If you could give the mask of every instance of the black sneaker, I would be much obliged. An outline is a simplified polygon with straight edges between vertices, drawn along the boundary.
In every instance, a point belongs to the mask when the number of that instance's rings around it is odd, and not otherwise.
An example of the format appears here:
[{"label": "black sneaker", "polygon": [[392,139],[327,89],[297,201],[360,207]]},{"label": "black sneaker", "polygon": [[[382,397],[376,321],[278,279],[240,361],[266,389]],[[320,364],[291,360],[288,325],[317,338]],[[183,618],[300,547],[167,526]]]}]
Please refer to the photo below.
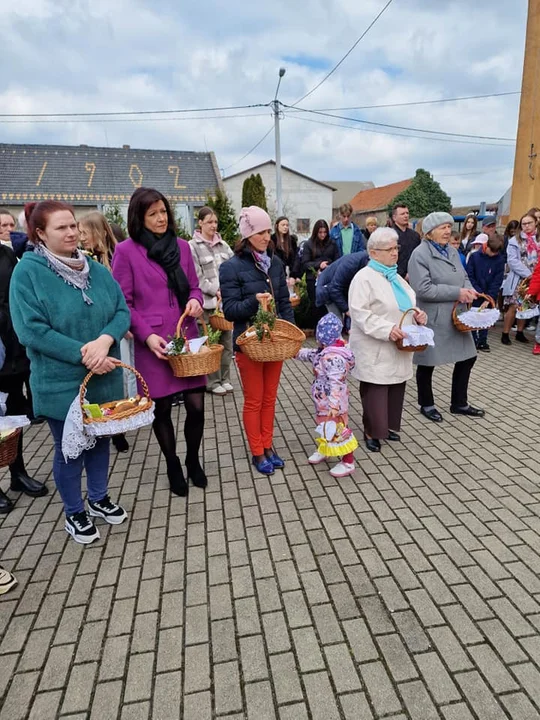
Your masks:
[{"label": "black sneaker", "polygon": [[490,351],[490,347],[488,343],[479,343],[477,347],[478,351],[489,353]]},{"label": "black sneaker", "polygon": [[85,510],[70,516],[66,517],[65,525],[65,529],[73,538],[77,542],[83,544],[89,544],[100,538],[100,535],[92,520],[88,516]]},{"label": "black sneaker", "polygon": [[107,494],[103,499],[94,503],[88,500],[89,512],[91,516],[104,518],[107,523],[115,525],[120,524],[126,520],[127,514],[125,510],[120,506],[112,502],[111,501]]}]

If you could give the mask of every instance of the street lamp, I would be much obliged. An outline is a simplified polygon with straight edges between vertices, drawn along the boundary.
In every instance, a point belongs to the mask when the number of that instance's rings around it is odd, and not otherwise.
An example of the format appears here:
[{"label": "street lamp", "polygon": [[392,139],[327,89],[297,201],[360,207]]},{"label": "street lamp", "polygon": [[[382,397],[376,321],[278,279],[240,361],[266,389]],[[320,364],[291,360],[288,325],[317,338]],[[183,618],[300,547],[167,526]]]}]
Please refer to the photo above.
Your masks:
[{"label": "street lamp", "polygon": [[276,174],[276,190],[277,212],[278,217],[282,215],[283,210],[282,195],[281,157],[280,138],[280,127],[279,123],[280,119],[280,114],[278,96],[281,80],[287,71],[283,67],[279,69],[279,77],[274,100],[272,104],[274,113],[275,133],[275,152]]}]

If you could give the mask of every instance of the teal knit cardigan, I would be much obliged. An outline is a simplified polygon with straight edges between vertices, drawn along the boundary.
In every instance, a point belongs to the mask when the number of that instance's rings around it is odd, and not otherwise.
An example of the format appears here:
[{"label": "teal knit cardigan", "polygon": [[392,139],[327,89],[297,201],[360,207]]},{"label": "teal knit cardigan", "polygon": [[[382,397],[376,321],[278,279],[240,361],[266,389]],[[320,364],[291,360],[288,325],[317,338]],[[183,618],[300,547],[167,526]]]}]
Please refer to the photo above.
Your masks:
[{"label": "teal knit cardigan", "polygon": [[[114,339],[109,355],[119,359],[119,342],[130,327],[130,314],[119,286],[108,269],[90,259],[89,287],[86,293],[93,301],[92,305],[85,304],[81,291],[66,283],[48,266],[46,258],[27,251],[13,272],[10,287],[10,308],[14,329],[20,341],[26,348],[31,364],[30,382],[35,414],[59,420],[65,420],[70,405],[79,391],[81,383],[88,371],[82,363],[81,347],[103,334],[111,335]],[[92,376],[88,386],[88,398],[90,402],[105,402],[123,398],[122,370],[118,369],[108,374]]]}]

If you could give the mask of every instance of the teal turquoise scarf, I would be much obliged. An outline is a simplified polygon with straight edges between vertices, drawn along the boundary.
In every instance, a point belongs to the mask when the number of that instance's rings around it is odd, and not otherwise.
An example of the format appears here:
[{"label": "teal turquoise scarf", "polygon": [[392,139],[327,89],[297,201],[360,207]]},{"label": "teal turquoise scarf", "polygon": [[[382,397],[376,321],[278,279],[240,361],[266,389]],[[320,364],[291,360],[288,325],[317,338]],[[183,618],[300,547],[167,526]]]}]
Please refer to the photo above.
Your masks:
[{"label": "teal turquoise scarf", "polygon": [[401,312],[404,312],[412,307],[411,301],[410,297],[400,282],[397,272],[397,265],[387,266],[375,260],[371,259],[367,266],[380,273],[390,282],[398,307]]}]

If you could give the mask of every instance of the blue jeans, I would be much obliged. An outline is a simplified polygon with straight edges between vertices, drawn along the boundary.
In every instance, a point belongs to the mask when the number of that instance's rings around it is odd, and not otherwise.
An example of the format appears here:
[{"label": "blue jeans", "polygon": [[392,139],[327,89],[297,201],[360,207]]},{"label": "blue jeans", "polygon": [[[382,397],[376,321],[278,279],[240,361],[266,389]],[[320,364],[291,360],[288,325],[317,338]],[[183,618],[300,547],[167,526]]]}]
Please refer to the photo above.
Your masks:
[{"label": "blue jeans", "polygon": [[475,345],[483,344],[487,344],[488,334],[488,329],[482,329],[478,330],[473,330],[472,333]]},{"label": "blue jeans", "polygon": [[95,502],[103,499],[107,493],[108,483],[110,441],[108,437],[98,438],[95,447],[82,453],[78,458],[66,462],[62,450],[62,437],[64,425],[64,421],[46,418],[53,436],[55,449],[53,463],[53,475],[55,483],[63,502],[66,515],[70,516],[85,510],[84,502],[82,497],[81,482],[83,467],[87,470],[87,494],[90,501]]}]

